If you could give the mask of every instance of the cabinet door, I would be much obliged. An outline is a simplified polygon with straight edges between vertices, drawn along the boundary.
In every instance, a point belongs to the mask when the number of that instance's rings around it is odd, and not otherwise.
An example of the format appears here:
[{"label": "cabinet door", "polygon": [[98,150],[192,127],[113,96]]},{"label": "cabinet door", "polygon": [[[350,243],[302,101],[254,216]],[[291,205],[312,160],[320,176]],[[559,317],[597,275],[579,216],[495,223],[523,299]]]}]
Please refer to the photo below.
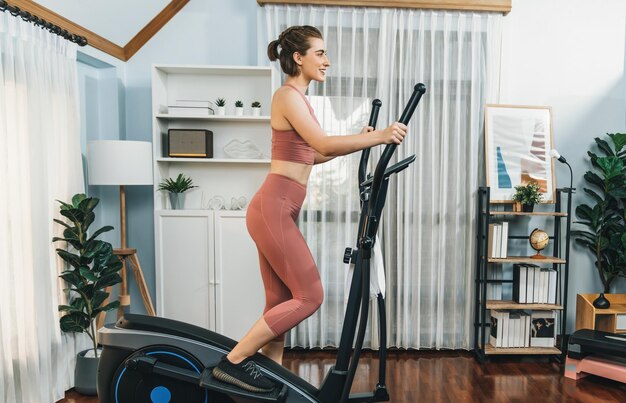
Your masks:
[{"label": "cabinet door", "polygon": [[214,306],[211,302],[214,298],[213,291],[213,212],[209,211],[195,213],[191,213],[187,210],[162,210],[157,213],[156,220],[156,243],[157,315],[164,317],[182,321],[206,328],[215,329]]},{"label": "cabinet door", "polygon": [[256,246],[247,231],[244,211],[220,211],[215,213],[215,264],[216,286],[216,326],[217,332],[239,341],[262,314],[265,303],[264,289],[259,269],[258,256]]}]

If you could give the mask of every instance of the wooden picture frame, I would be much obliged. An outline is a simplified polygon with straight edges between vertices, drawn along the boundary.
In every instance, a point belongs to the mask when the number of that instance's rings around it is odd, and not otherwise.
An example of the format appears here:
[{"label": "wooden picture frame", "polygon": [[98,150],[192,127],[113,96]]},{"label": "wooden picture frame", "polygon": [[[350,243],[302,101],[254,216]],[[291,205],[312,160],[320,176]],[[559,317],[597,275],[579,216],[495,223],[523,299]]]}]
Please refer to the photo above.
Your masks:
[{"label": "wooden picture frame", "polygon": [[540,185],[540,192],[543,196],[541,203],[554,203],[556,190],[554,170],[554,162],[549,153],[553,146],[553,135],[551,107],[543,106],[530,106],[486,104],[485,109],[485,145],[486,183],[490,188],[490,202],[495,203],[513,203],[512,198],[515,192],[515,186],[535,181]]}]

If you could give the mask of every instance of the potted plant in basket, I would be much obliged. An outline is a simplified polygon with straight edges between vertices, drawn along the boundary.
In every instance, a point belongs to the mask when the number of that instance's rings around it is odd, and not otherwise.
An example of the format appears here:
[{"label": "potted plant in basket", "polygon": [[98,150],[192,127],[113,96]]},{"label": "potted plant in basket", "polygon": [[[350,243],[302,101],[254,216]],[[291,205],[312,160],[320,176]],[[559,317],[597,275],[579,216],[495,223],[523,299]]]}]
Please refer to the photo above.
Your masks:
[{"label": "potted plant in basket", "polygon": [[241,100],[237,100],[235,103],[235,115],[238,116],[243,116],[243,107],[244,105],[242,101]]},{"label": "potted plant in basket", "polygon": [[184,204],[184,192],[196,187],[193,183],[191,178],[185,176],[184,174],[180,173],[174,181],[172,178],[167,178],[160,183],[158,190],[167,191],[169,192],[170,202],[172,209],[179,209],[183,208]]},{"label": "potted plant in basket", "polygon": [[68,294],[68,305],[58,305],[59,311],[64,313],[60,320],[61,330],[65,332],[87,333],[93,344],[93,348],[78,353],[75,370],[75,389],[81,394],[96,395],[98,355],[95,320],[100,313],[118,308],[119,300],[103,305],[109,295],[104,289],[122,281],[118,273],[123,264],[113,253],[113,249],[110,243],[97,239],[100,234],[112,230],[113,226],[105,226],[89,235],[89,228],[95,219],[94,210],[100,199],[87,197],[83,194],[76,194],[70,203],[61,202],[60,214],[68,219],[69,223],[57,219],[53,220],[64,227],[63,237],[53,237],[52,243],[62,241],[67,243],[68,249],[59,248],[55,251],[66,263],[68,267],[59,275],[69,286],[66,290]]},{"label": "potted plant in basket", "polygon": [[539,185],[534,181],[525,185],[521,185],[515,186],[516,193],[513,196],[513,200],[517,203],[521,204],[521,211],[526,212],[532,212],[534,208],[534,205],[540,202],[543,196],[539,192]]},{"label": "potted plant in basket", "polygon": [[225,115],[225,106],[226,102],[224,98],[217,98],[217,99],[215,102],[215,103],[217,107],[217,115],[221,115],[221,116]]},{"label": "potted plant in basket", "polygon": [[597,300],[606,306],[608,302],[604,297],[604,293],[609,293],[613,282],[620,277],[626,277],[626,225],[625,221],[626,179],[625,161],[626,157],[626,133],[620,133],[608,134],[612,144],[600,138],[594,138],[601,155],[588,151],[588,155],[593,169],[585,173],[584,178],[589,187],[582,188],[592,200],[590,204],[582,203],[576,207],[575,213],[578,220],[574,223],[580,225],[586,229],[571,231],[576,243],[588,249],[594,255],[596,268],[603,286],[603,291]]},{"label": "potted plant in basket", "polygon": [[261,103],[258,101],[254,101],[251,105],[252,111],[252,115],[255,116],[260,116],[261,112]]}]

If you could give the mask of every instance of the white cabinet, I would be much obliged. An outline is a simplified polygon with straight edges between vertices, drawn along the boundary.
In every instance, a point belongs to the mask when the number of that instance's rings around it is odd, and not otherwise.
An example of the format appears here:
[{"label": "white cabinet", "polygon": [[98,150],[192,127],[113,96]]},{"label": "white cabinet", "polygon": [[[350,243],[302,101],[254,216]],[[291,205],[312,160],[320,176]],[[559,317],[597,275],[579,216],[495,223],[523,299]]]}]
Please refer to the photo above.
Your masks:
[{"label": "white cabinet", "polygon": [[264,289],[258,263],[258,254],[255,244],[247,232],[244,213],[232,211],[220,211],[215,213],[215,290],[216,328],[218,332],[237,340],[244,336],[254,322],[262,315],[265,302]]},{"label": "white cabinet", "polygon": [[[187,322],[213,330],[239,340],[262,313],[265,301],[256,248],[246,229],[245,210],[208,210],[210,198],[221,196],[229,207],[232,198],[246,197],[248,204],[269,170],[271,143],[270,112],[272,71],[269,67],[247,66],[194,66],[156,65],[152,71],[152,93],[153,151],[155,194],[154,198],[156,269],[156,303],[158,315]],[[167,156],[168,133],[169,129],[205,129],[213,132],[213,158],[171,158]],[[214,101],[218,98],[226,99],[226,115],[193,116],[169,113],[168,107],[182,100]],[[189,177],[197,187],[187,192],[183,210],[170,210],[168,194],[155,189],[166,178],[175,178],[180,172]],[[254,145],[262,154],[254,158],[229,158],[223,147],[233,141]],[[249,105],[256,100],[261,103],[261,116],[253,116]],[[235,100],[244,102],[244,116],[235,116]]]},{"label": "white cabinet", "polygon": [[214,229],[213,212],[209,211],[190,212],[182,210],[164,210],[157,212],[155,227],[157,259],[156,269],[157,289],[156,295],[157,307],[157,315],[186,322],[209,329],[215,329],[214,301],[215,289],[214,291],[215,279],[213,259],[214,255]]},{"label": "white cabinet", "polygon": [[245,211],[160,210],[156,216],[157,264],[157,315],[186,322],[218,332],[238,341],[262,314],[265,300],[256,247],[246,230]]}]

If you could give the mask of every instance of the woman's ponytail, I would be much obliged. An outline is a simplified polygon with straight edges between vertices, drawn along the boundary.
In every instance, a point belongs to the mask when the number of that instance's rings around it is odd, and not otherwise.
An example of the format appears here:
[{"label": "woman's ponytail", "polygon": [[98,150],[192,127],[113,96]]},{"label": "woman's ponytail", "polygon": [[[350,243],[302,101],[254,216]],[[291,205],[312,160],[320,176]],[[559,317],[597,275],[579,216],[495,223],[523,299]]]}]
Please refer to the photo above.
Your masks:
[{"label": "woman's ponytail", "polygon": [[270,42],[268,46],[267,51],[268,57],[270,61],[275,61],[279,59],[280,55],[278,48],[279,44],[279,40],[275,40],[271,42]]}]

